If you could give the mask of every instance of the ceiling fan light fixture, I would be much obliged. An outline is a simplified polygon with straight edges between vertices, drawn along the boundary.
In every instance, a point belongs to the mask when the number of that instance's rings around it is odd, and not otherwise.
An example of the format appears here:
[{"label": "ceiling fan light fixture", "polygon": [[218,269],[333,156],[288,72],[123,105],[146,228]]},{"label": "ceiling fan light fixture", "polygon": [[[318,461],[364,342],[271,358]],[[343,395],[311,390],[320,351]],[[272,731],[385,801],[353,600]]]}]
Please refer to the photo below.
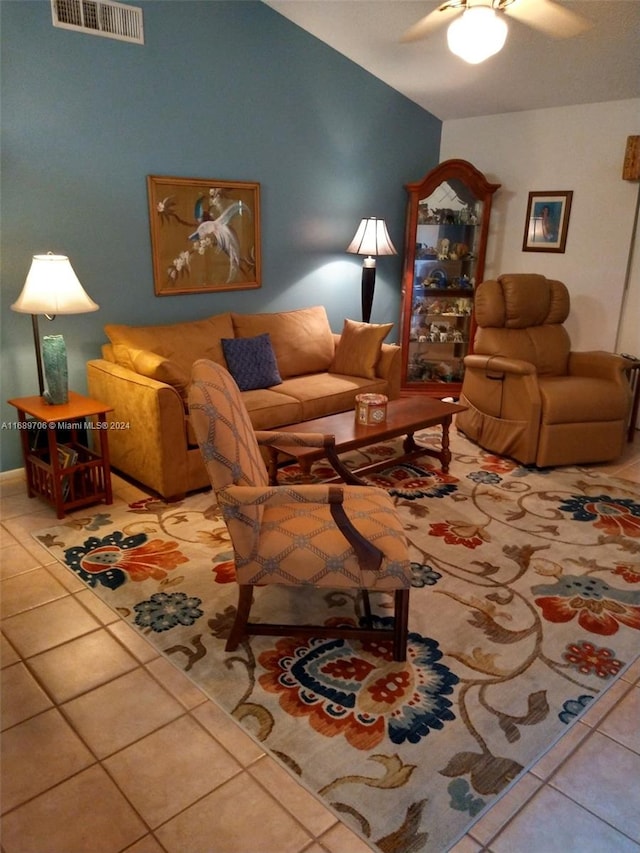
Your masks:
[{"label": "ceiling fan light fixture", "polygon": [[505,44],[508,28],[503,14],[497,14],[490,6],[475,6],[466,9],[463,14],[451,23],[447,32],[447,38],[449,49],[455,54],[470,64],[477,64],[484,61],[501,50]]}]

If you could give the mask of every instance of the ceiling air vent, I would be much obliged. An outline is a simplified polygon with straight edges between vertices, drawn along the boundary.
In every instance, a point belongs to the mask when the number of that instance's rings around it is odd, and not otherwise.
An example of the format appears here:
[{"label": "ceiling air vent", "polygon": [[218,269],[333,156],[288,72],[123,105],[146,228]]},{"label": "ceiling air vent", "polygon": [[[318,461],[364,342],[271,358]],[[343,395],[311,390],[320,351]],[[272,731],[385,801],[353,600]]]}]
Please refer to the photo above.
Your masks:
[{"label": "ceiling air vent", "polygon": [[110,0],[51,0],[53,22],[54,26],[140,44],[144,44],[143,22],[142,9]]}]

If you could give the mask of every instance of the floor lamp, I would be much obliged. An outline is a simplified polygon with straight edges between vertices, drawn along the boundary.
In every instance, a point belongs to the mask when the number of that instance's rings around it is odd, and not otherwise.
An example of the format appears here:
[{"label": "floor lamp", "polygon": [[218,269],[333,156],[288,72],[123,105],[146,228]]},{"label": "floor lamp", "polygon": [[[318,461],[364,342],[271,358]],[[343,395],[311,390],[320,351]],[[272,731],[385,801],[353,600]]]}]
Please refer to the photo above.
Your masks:
[{"label": "floor lamp", "polygon": [[371,312],[375,287],[376,267],[375,255],[395,255],[397,252],[391,240],[384,220],[376,217],[369,217],[362,220],[353,239],[347,248],[346,252],[368,256],[363,259],[361,294],[362,304],[362,321],[368,323],[370,320]]},{"label": "floor lamp", "polygon": [[77,277],[67,256],[50,253],[34,256],[22,292],[10,309],[18,312],[31,314],[40,395],[51,404],[67,403],[68,389],[66,351],[62,335],[44,336],[44,361],[49,390],[45,391],[43,368],[43,354],[41,348],[38,321],[38,314],[44,314],[50,321],[58,314],[86,313],[98,310],[99,306],[87,295]]}]

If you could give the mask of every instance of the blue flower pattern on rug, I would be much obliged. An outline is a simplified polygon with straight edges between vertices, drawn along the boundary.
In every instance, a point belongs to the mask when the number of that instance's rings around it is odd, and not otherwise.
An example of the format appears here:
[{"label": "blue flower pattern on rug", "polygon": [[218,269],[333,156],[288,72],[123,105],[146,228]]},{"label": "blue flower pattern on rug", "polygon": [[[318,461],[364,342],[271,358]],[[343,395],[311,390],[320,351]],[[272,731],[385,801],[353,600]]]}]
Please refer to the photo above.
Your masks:
[{"label": "blue flower pattern on rug", "polygon": [[156,593],[148,600],[136,604],[133,609],[136,613],[135,624],[142,628],[149,628],[155,632],[160,632],[168,630],[179,625],[191,626],[204,612],[198,607],[202,602],[200,598],[193,596],[187,596],[184,592],[171,593]]},{"label": "blue flower pattern on rug", "polygon": [[435,585],[443,576],[429,565],[413,562],[411,562],[412,581],[411,583],[412,587],[421,588]]},{"label": "blue flower pattern on rug", "polygon": [[558,715],[559,718],[563,723],[568,724],[581,715],[588,704],[592,701],[594,697],[589,695],[582,695],[576,699],[567,700],[563,704],[563,709]]}]

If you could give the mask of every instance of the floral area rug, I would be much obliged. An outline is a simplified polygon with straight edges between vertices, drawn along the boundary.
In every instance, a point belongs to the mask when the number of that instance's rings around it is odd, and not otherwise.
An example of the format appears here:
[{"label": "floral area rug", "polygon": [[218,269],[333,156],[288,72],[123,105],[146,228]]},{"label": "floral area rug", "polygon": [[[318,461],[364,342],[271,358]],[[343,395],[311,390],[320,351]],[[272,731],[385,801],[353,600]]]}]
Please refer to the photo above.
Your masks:
[{"label": "floral area rug", "polygon": [[[370,480],[392,491],[410,541],[413,573],[407,662],[394,662],[385,644],[264,637],[243,642],[236,652],[225,654],[224,645],[234,614],[237,591],[229,539],[210,491],[170,505],[151,498],[125,507],[103,507],[93,515],[64,520],[35,536],[43,545],[202,688],[310,790],[316,793],[373,846],[386,853],[440,853],[450,847],[507,787],[560,737],[585,708],[634,661],[640,650],[640,495],[634,483],[607,477],[594,467],[541,470],[525,467],[481,451],[453,430],[451,468],[445,476],[429,456],[409,465],[394,465],[395,444],[380,444],[349,457],[350,464],[389,459],[389,466]],[[252,617],[273,621],[358,621],[362,613],[358,593],[271,587],[257,591]],[[371,597],[381,619],[390,619],[390,601],[382,595]],[[438,431],[427,431],[417,438],[427,445],[440,439]],[[284,482],[298,477],[295,464],[282,470]],[[318,480],[327,475],[327,466],[320,462],[313,471]]]}]

